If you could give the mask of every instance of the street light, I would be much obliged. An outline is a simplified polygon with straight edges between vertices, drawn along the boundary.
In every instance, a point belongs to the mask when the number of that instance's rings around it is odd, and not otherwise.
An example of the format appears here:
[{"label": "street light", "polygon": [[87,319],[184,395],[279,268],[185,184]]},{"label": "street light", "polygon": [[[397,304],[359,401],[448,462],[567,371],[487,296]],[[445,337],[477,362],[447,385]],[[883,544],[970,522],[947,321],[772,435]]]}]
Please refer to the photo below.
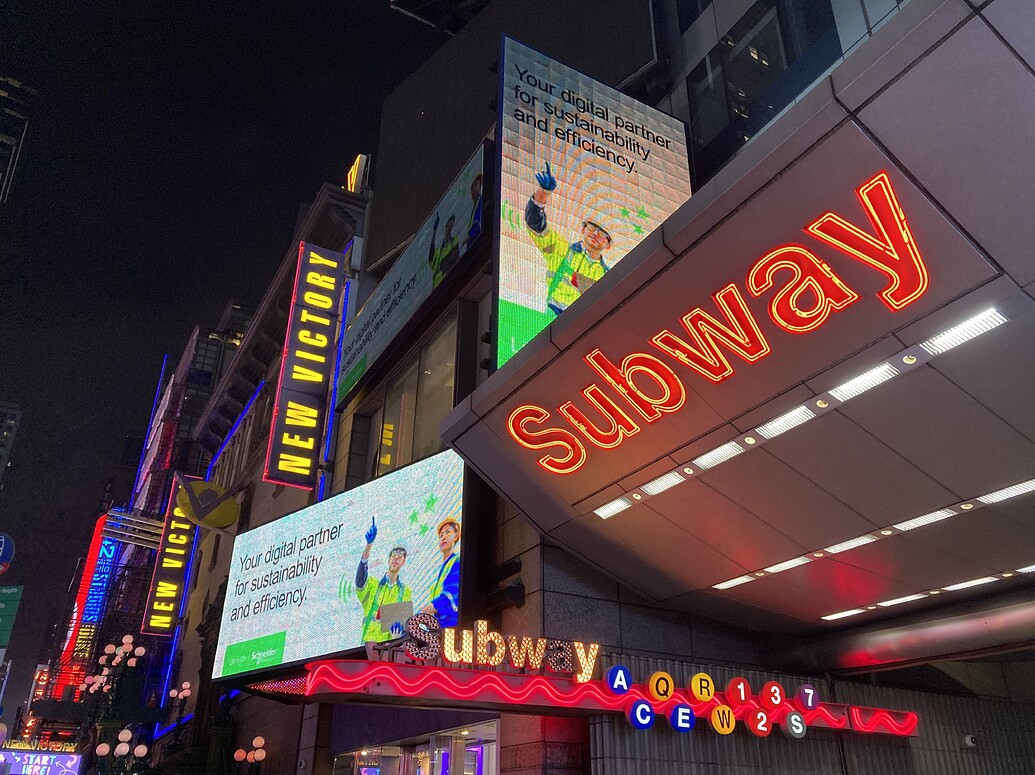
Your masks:
[{"label": "street light", "polygon": [[252,741],[252,749],[247,751],[244,748],[240,748],[235,751],[233,757],[235,762],[240,763],[247,761],[249,765],[247,771],[248,775],[259,775],[261,764],[267,757],[267,752],[264,747],[266,740],[261,736],[256,736]]},{"label": "street light", "polygon": [[[143,762],[148,753],[148,747],[142,743],[132,747],[133,732],[129,729],[123,729],[118,734],[117,738],[118,742],[113,749],[109,743],[103,742],[96,746],[95,752],[99,760],[98,765],[105,765],[103,772],[115,774],[129,773],[135,770],[137,764]],[[106,760],[110,756],[110,770]]]},{"label": "street light", "polygon": [[175,688],[170,690],[169,695],[170,698],[179,702],[178,706],[176,724],[173,739],[169,747],[175,750],[179,750],[182,746],[182,738],[183,732],[181,724],[184,717],[187,702],[187,698],[191,697],[191,685],[189,681],[184,681],[179,689]]}]

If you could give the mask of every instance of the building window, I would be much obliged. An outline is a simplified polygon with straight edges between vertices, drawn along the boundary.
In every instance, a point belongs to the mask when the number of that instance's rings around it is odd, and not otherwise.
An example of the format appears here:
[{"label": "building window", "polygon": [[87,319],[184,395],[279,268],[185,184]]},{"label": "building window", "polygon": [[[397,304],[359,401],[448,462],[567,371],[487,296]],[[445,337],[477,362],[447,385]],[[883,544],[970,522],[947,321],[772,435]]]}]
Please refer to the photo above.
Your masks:
[{"label": "building window", "polygon": [[692,71],[686,82],[690,112],[691,148],[695,185],[699,186],[712,177],[738,150],[822,75],[843,54],[830,0],[758,0]]},{"label": "building window", "polygon": [[441,451],[444,447],[439,431],[440,421],[454,406],[457,338],[457,318],[454,314],[420,347],[419,351],[389,378],[383,388],[384,401],[362,416],[369,419],[369,431],[365,422],[354,424],[350,458],[360,442],[365,445],[365,481]]}]

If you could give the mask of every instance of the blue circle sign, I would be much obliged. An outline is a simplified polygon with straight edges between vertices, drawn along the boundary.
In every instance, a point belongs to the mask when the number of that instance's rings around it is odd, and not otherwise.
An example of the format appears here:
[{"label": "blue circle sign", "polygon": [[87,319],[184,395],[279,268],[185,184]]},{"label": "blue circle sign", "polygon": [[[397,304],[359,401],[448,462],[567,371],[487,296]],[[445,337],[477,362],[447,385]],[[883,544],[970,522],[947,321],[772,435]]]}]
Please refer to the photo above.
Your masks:
[{"label": "blue circle sign", "polygon": [[690,705],[679,703],[672,708],[669,715],[669,721],[672,728],[683,733],[691,731],[694,727],[696,719],[695,713]]},{"label": "blue circle sign", "polygon": [[637,700],[628,707],[627,716],[630,724],[637,729],[645,729],[649,728],[654,724],[655,718],[655,712],[651,704],[645,700]]},{"label": "blue circle sign", "polygon": [[631,687],[632,683],[630,670],[623,665],[615,665],[609,669],[606,675],[606,681],[609,688],[613,693],[621,695],[627,693]]}]

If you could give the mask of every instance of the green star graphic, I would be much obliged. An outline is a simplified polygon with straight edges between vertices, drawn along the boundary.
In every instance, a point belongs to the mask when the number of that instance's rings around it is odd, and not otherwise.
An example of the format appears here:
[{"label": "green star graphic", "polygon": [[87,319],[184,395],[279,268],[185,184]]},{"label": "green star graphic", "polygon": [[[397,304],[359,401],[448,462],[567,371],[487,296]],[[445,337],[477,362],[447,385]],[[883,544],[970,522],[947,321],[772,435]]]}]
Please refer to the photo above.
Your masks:
[{"label": "green star graphic", "polygon": [[643,228],[638,224],[634,226],[634,233],[639,235],[640,234],[644,234],[645,232]]},{"label": "green star graphic", "polygon": [[637,212],[637,216],[645,220],[649,219],[650,217],[642,205]]},{"label": "green star graphic", "polygon": [[630,212],[628,208],[626,207],[622,207],[620,211],[622,217],[625,218],[629,218],[630,216]]},{"label": "green star graphic", "polygon": [[427,534],[431,530],[430,525],[426,524],[420,526],[419,535],[422,537]]},{"label": "green star graphic", "polygon": [[439,499],[433,494],[428,496],[425,502],[425,512],[432,512],[434,509],[436,504]]},{"label": "green star graphic", "polygon": [[409,520],[411,524],[416,524],[419,518],[419,514],[417,510],[415,510],[409,515]]}]

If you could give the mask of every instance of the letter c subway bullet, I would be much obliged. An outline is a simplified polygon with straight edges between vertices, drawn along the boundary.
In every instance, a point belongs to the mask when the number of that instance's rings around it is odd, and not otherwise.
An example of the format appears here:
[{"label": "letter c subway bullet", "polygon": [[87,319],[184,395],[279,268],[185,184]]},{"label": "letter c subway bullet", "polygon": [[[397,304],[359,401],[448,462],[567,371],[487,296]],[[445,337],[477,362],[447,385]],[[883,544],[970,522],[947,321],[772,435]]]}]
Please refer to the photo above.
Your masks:
[{"label": "letter c subway bullet", "polygon": [[655,718],[655,712],[650,703],[645,700],[637,700],[630,705],[627,714],[628,719],[631,725],[638,729],[647,729],[653,725]]},{"label": "letter c subway bullet", "polygon": [[648,684],[648,688],[651,695],[658,701],[664,701],[671,698],[674,686],[672,676],[666,672],[662,671],[658,671],[651,675]]}]

